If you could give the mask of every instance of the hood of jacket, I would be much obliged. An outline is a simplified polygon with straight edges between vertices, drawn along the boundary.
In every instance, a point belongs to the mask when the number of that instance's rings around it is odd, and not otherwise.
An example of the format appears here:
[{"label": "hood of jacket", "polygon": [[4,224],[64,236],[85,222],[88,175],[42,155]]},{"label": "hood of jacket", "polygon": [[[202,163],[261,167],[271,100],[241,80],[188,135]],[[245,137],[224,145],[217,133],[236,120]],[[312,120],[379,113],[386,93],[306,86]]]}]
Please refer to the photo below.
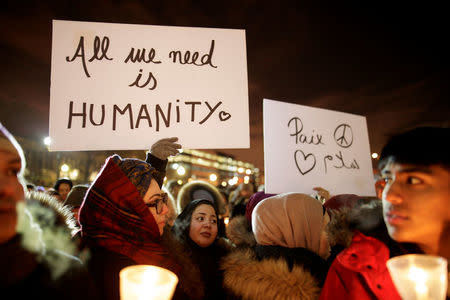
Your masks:
[{"label": "hood of jacket", "polygon": [[251,247],[255,246],[256,242],[254,235],[251,229],[245,216],[236,216],[230,220],[228,225],[226,228],[226,236],[232,243],[238,247],[247,247],[245,246]]},{"label": "hood of jacket", "polygon": [[21,237],[20,241],[23,248],[37,256],[37,260],[48,266],[51,272],[52,278],[57,278],[74,265],[78,265],[82,262],[74,256],[77,252],[77,245],[72,239],[72,233],[76,231],[77,227],[71,211],[63,206],[54,197],[38,192],[26,193],[26,201],[19,203],[17,207],[18,217],[17,232]]},{"label": "hood of jacket", "polygon": [[226,214],[226,202],[224,197],[216,187],[205,181],[195,180],[183,185],[178,194],[177,199],[177,207],[178,213],[181,213],[183,209],[187,206],[188,203],[195,199],[193,198],[192,193],[197,190],[204,190],[213,196],[216,202],[220,215]]},{"label": "hood of jacket", "polygon": [[241,249],[231,253],[222,260],[221,268],[224,272],[224,285],[226,289],[236,296],[246,299],[311,299],[317,299],[320,293],[320,289],[317,282],[311,274],[302,267],[298,265],[294,265],[291,271],[284,259],[270,259],[258,260],[251,249]]},{"label": "hood of jacket", "polygon": [[347,207],[336,210],[329,210],[331,216],[331,220],[326,229],[329,240],[331,246],[335,246],[337,245],[345,247],[345,248],[349,246],[356,230],[361,232],[366,235],[372,236],[376,236],[380,234],[380,231],[385,231],[385,225],[383,219],[382,205],[381,200],[372,200],[369,202],[356,205],[352,208]]},{"label": "hood of jacket", "polygon": [[[67,206],[60,202],[54,197],[42,192],[34,191],[26,192],[26,198],[27,206],[32,210],[36,217],[39,222],[42,222],[41,225],[46,225],[50,222],[58,226],[64,227],[72,236],[77,233],[80,229],[78,225],[74,215],[69,206]],[[38,206],[42,207],[47,208],[47,216],[44,212],[43,214],[39,215],[39,209],[32,209],[38,207]],[[48,212],[53,212],[49,214]]]}]

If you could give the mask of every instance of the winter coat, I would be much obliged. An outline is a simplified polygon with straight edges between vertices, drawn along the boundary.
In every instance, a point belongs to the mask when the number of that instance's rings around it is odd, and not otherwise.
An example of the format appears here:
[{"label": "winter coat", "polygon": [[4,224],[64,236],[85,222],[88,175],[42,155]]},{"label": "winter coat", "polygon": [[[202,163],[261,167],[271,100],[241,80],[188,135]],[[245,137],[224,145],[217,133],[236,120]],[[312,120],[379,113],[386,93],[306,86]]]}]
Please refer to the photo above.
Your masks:
[{"label": "winter coat", "polygon": [[409,253],[420,253],[420,249],[416,246],[411,244],[397,243],[389,237],[383,219],[381,201],[375,200],[367,204],[362,204],[352,208],[348,208],[333,212],[332,220],[327,229],[330,242],[333,246],[332,251],[336,257],[330,268],[319,299],[401,299],[393,283],[385,263],[389,258],[398,255]]},{"label": "winter coat", "polygon": [[70,217],[70,211],[58,210],[63,205],[55,205],[56,199],[43,193],[27,193],[26,205],[22,202],[18,208],[18,234],[6,243],[0,245],[0,289],[5,299],[29,299],[31,294],[41,299],[98,299],[96,288],[87,270],[80,260],[73,256],[77,248],[71,239],[71,229],[64,224],[74,224]]},{"label": "winter coat", "polygon": [[[102,247],[91,248],[91,258],[89,261],[89,270],[96,282],[96,284],[102,292],[100,299],[119,300],[119,287],[120,289],[119,272],[124,268],[136,264],[133,260],[126,256],[106,249]],[[204,294],[203,281],[202,283],[200,272],[185,252],[181,244],[175,240],[170,232],[170,228],[165,227],[162,243],[166,249],[170,249],[170,256],[183,268],[177,285],[173,299],[202,299]]]},{"label": "winter coat", "polygon": [[340,253],[334,261],[328,273],[324,287],[322,290],[320,299],[397,299],[401,299],[393,283],[386,265],[386,263],[389,258],[389,249],[381,242],[374,238],[363,235],[362,233],[356,232],[353,237],[351,245]]},{"label": "winter coat", "polygon": [[[320,280],[316,277],[324,277],[326,273],[326,264],[318,255],[304,248],[286,248],[278,246],[263,246],[257,245],[255,249],[247,248],[237,250],[231,253],[223,259],[221,266],[224,272],[224,286],[233,296],[239,299],[258,299],[262,300],[283,299],[318,299],[320,291]],[[310,270],[319,269],[324,270],[321,275],[315,277]],[[313,261],[317,263],[310,263]]]},{"label": "winter coat", "polygon": [[188,243],[189,245],[184,244],[185,253],[189,253],[193,263],[199,269],[205,294],[203,299],[208,299],[215,300],[226,299],[226,295],[223,286],[223,273],[220,269],[220,260],[231,250],[229,242],[222,238],[218,238],[212,245],[204,248],[200,247],[189,239]]}]

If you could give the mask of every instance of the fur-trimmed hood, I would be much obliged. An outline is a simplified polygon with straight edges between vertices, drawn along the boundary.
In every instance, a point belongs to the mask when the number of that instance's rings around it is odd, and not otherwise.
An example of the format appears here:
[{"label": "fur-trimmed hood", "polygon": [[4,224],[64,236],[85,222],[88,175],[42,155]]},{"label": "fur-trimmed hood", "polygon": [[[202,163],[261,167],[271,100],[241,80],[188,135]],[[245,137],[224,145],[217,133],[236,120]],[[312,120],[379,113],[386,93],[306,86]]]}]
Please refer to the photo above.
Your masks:
[{"label": "fur-trimmed hood", "polygon": [[183,186],[180,190],[177,197],[177,209],[179,214],[186,207],[188,203],[194,200],[192,193],[197,190],[204,190],[211,194],[215,198],[216,202],[220,215],[226,215],[226,201],[224,197],[216,187],[207,182],[199,180],[195,180],[188,183]]},{"label": "fur-trimmed hood", "polygon": [[17,233],[21,235],[21,241],[22,247],[28,251],[37,255],[37,259],[49,267],[53,278],[57,278],[63,274],[70,268],[81,263],[74,255],[77,253],[77,245],[72,239],[71,234],[77,231],[77,227],[72,212],[66,208],[53,197],[41,192],[26,192],[26,202],[20,202],[17,207],[18,216]]},{"label": "fur-trimmed hood", "polygon": [[[72,236],[80,229],[78,225],[74,215],[69,206],[64,205],[60,202],[54,197],[45,193],[36,191],[28,192],[26,194],[26,198],[27,206],[31,208],[38,206],[48,208],[48,212],[51,212],[50,215],[44,216],[39,216],[38,221],[49,223],[50,221],[56,225],[66,228]],[[38,210],[33,210],[34,214],[38,214]],[[40,224],[43,225],[48,225],[46,224]]]},{"label": "fur-trimmed hood", "polygon": [[372,200],[367,203],[359,204],[352,208],[347,207],[336,210],[328,210],[331,214],[331,220],[326,229],[331,247],[337,245],[345,247],[349,247],[356,229],[366,235],[373,236],[377,236],[380,231],[385,231],[385,225],[383,219],[382,205],[381,200]]},{"label": "fur-trimmed hood", "polygon": [[254,253],[251,249],[241,249],[231,253],[222,260],[221,268],[224,272],[224,286],[228,290],[235,296],[245,299],[273,300],[274,299],[318,299],[320,291],[320,287],[312,275],[302,267],[298,265],[294,265],[290,271],[288,265],[284,259],[271,259],[257,260]]},{"label": "fur-trimmed hood", "polygon": [[248,246],[251,247],[255,246],[256,242],[254,235],[251,229],[245,216],[236,216],[230,220],[228,225],[226,228],[226,236],[232,243],[238,247],[244,247]]}]

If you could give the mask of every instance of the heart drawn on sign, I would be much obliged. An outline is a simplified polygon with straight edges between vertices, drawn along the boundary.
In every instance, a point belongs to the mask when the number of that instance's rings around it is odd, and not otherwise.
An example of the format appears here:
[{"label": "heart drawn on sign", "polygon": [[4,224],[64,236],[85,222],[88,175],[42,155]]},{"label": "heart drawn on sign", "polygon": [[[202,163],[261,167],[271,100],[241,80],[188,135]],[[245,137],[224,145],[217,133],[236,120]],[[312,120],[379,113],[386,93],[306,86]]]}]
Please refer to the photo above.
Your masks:
[{"label": "heart drawn on sign", "polygon": [[224,111],[220,111],[219,115],[219,119],[222,121],[225,121],[231,118],[231,114],[228,113]]},{"label": "heart drawn on sign", "polygon": [[310,153],[306,155],[305,154],[302,150],[296,150],[294,154],[294,157],[296,165],[301,174],[304,175],[313,170],[316,164],[316,159],[314,155],[315,154]]}]

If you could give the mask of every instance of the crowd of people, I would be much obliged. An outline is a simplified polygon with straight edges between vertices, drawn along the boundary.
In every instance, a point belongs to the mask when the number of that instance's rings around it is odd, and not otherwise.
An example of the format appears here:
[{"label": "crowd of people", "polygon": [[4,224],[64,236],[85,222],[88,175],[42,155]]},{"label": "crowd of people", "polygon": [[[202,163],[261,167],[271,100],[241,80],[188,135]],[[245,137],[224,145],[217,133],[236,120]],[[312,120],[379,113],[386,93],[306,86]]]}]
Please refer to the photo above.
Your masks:
[{"label": "crowd of people", "polygon": [[[293,193],[269,194],[251,184],[242,184],[227,194],[208,182],[195,180],[181,186],[172,182],[163,183],[168,156],[176,155],[181,147],[176,138],[163,139],[153,144],[145,159],[125,158],[115,155],[108,157],[93,183],[75,185],[68,179],[58,179],[51,190],[41,191],[26,183],[23,174],[26,160],[20,145],[0,122],[0,286],[3,294],[20,300],[31,295],[44,299],[119,299],[119,271],[128,266],[142,264],[163,267],[175,273],[179,280],[172,299],[401,299],[386,266],[387,259],[404,254],[419,253],[450,258],[450,168],[448,139],[449,128],[425,127],[416,128],[391,137],[383,149],[379,161],[381,180],[376,183],[378,197],[352,194],[330,195],[325,187],[311,187],[311,194]],[[430,141],[444,141],[438,145]]]}]

